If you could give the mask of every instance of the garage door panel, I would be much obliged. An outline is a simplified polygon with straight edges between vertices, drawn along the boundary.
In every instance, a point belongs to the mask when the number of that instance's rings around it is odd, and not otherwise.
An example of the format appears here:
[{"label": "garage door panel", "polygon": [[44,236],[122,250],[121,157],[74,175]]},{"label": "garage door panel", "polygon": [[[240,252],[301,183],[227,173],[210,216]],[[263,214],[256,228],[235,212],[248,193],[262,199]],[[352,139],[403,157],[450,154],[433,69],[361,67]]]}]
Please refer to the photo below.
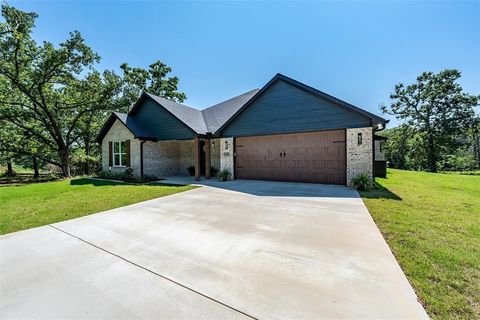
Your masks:
[{"label": "garage door panel", "polygon": [[312,182],[334,184],[345,184],[345,130],[333,130],[331,131],[277,135],[245,137],[236,137],[236,174],[237,178],[283,181]]}]

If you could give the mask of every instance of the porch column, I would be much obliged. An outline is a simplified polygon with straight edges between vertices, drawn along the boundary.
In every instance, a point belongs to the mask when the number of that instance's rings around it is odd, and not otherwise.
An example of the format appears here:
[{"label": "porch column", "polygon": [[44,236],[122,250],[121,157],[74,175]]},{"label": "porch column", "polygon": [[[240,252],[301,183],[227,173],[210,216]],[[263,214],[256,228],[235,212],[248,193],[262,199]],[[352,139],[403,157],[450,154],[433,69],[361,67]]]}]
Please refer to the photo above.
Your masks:
[{"label": "porch column", "polygon": [[198,181],[200,180],[200,140],[198,136],[194,138],[194,149],[195,167],[195,180]]},{"label": "porch column", "polygon": [[205,141],[205,177],[206,179],[210,179],[211,177],[211,143],[210,138],[206,138]]}]

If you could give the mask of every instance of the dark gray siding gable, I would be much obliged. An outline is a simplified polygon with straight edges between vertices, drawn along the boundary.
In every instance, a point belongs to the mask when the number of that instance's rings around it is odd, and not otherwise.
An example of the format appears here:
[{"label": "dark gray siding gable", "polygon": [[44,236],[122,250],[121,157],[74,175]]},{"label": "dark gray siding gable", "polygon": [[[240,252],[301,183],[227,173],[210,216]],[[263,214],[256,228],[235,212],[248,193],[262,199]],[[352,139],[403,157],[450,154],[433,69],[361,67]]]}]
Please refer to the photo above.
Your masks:
[{"label": "dark gray siding gable", "polygon": [[322,99],[297,87],[282,80],[278,80],[260,96],[260,97],[244,110],[229,124],[222,130],[222,136],[239,136],[273,134],[292,132],[303,132],[343,128],[369,127],[371,124],[371,120],[365,116],[345,109],[331,102]]},{"label": "dark gray siding gable", "polygon": [[184,124],[184,123],[174,116],[151,98],[147,97],[140,103],[144,104],[139,107],[137,112],[132,116],[135,120],[143,129],[151,134],[159,140],[191,139],[195,137],[194,131]]}]

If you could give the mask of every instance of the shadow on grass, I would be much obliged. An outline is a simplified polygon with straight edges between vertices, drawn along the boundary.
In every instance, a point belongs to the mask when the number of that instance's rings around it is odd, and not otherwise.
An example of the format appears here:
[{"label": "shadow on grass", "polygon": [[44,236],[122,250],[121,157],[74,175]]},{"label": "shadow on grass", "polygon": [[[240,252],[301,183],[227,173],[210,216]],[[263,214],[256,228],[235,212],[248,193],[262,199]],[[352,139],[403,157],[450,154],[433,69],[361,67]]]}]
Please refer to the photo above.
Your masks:
[{"label": "shadow on grass", "polygon": [[374,190],[368,191],[361,191],[359,192],[362,198],[377,199],[388,199],[400,201],[403,199],[397,195],[377,182],[376,183],[376,187]]},{"label": "shadow on grass", "polygon": [[122,186],[126,185],[131,186],[160,186],[179,187],[183,187],[186,185],[178,185],[168,184],[157,182],[149,182],[145,183],[133,182],[125,182],[108,180],[104,180],[88,178],[81,178],[77,179],[73,179],[70,181],[70,185],[90,185],[98,187],[105,186]]}]

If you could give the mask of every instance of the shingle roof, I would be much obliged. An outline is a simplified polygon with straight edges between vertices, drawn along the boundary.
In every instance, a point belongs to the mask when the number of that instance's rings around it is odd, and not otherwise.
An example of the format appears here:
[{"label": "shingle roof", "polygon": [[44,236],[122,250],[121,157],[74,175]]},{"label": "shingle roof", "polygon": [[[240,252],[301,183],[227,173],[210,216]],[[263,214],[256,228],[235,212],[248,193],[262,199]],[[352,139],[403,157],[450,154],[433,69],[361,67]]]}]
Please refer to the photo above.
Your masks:
[{"label": "shingle roof", "polygon": [[248,101],[261,89],[255,89],[240,95],[217,104],[206,109],[202,110],[203,117],[207,127],[207,131],[214,133],[228,120]]},{"label": "shingle roof", "polygon": [[129,116],[126,114],[117,112],[113,112],[108,119],[100,131],[96,138],[97,143],[101,141],[115,121],[118,120],[133,134],[135,138],[146,140],[152,140],[154,141],[158,139],[151,134],[150,134],[143,129],[142,126],[137,123],[134,117]]},{"label": "shingle roof", "polygon": [[157,96],[146,92],[146,94],[158,103],[175,116],[194,131],[201,134],[205,134],[207,131],[206,125],[201,111],[185,105]]},{"label": "shingle roof", "polygon": [[200,134],[205,134],[209,132],[213,133],[218,129],[229,119],[249,100],[260,90],[258,88],[245,93],[217,104],[202,110],[199,110],[161,97],[145,92],[146,94],[162,106],[194,131]]},{"label": "shingle roof", "polygon": [[199,110],[146,92],[144,92],[140,98],[130,111],[128,115],[115,112],[109,119],[97,137],[97,141],[101,140],[117,118],[138,138],[143,138],[149,140],[157,139],[153,134],[149,134],[140,124],[135,121],[135,112],[141,106],[141,102],[146,95],[155,101],[196,133],[201,134],[211,133],[216,134],[226,126],[239,114],[250,105],[277,80],[283,80],[323,99],[331,101],[343,108],[361,114],[366,117],[371,119],[377,123],[387,123],[388,121],[365,110],[359,108],[350,104],[281,74],[277,74],[261,89],[255,89],[214,105],[203,110]]},{"label": "shingle roof", "polygon": [[130,118],[127,114],[116,112],[114,112],[114,114],[136,137],[149,138],[154,139],[153,135],[150,134],[143,129],[141,125],[136,122],[135,118],[131,117]]}]

